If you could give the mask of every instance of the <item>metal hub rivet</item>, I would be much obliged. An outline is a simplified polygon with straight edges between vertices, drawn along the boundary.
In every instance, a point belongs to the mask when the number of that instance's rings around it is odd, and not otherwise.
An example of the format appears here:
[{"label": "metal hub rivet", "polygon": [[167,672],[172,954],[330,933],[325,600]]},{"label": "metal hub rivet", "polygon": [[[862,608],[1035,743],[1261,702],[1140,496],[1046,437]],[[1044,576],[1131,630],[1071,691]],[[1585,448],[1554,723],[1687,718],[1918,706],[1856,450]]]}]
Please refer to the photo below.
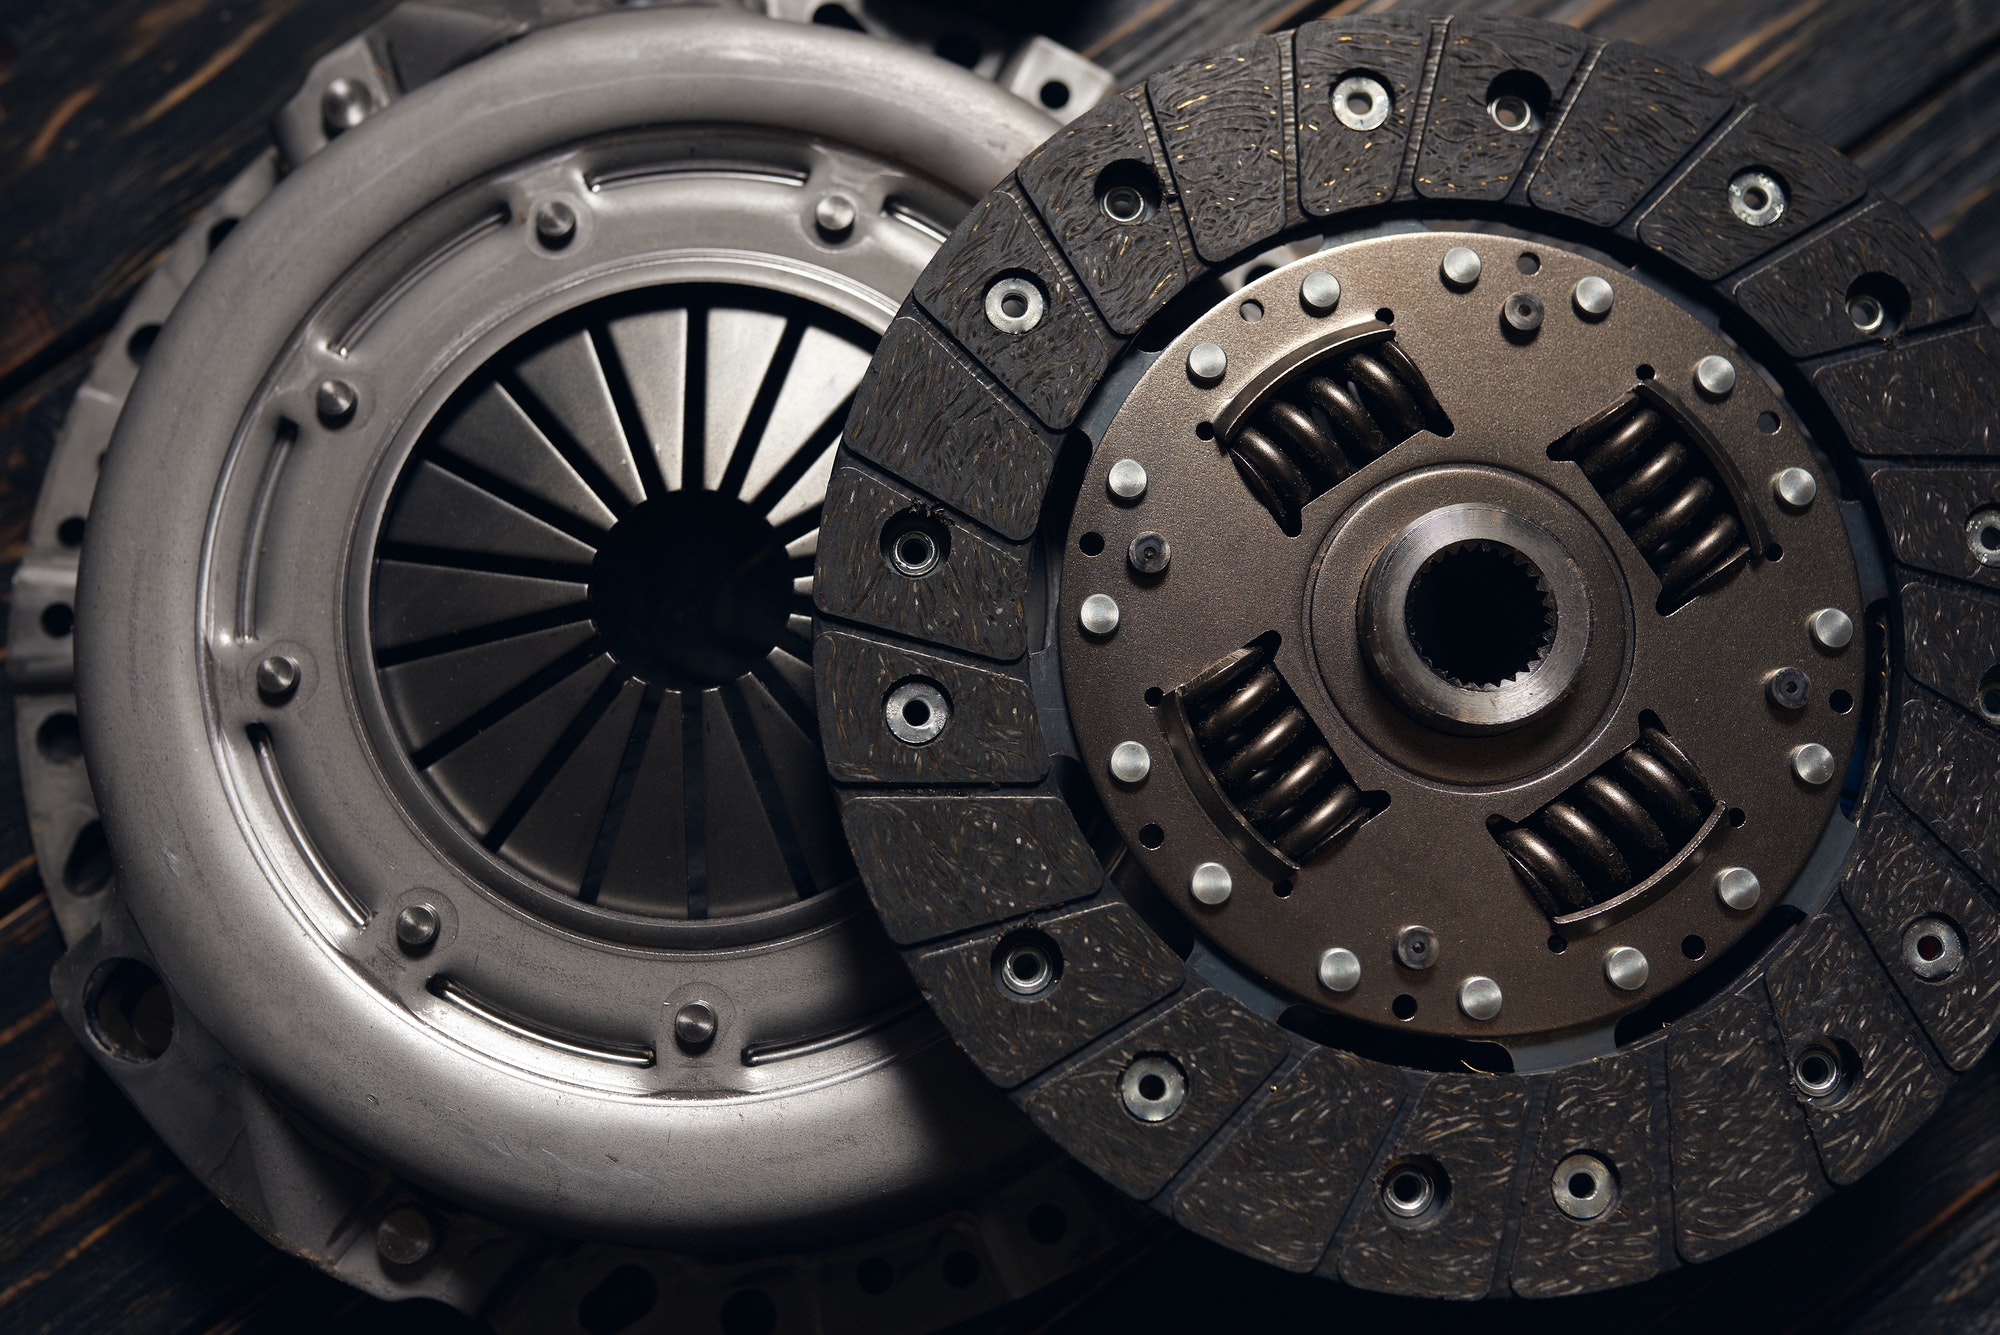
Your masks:
[{"label": "metal hub rivet", "polygon": [[1395,941],[1394,950],[1397,960],[1405,967],[1413,969],[1427,969],[1435,965],[1439,952],[1436,934],[1426,926],[1410,925],[1399,930]]},{"label": "metal hub rivet", "polygon": [[1195,899],[1202,904],[1213,907],[1225,903],[1231,896],[1233,889],[1232,877],[1227,868],[1217,862],[1204,862],[1195,867],[1190,877],[1190,892]]},{"label": "metal hub rivet", "polygon": [[1523,292],[1510,295],[1503,306],[1503,320],[1515,333],[1532,334],[1541,327],[1544,317],[1544,309],[1540,299],[1531,294]]},{"label": "metal hub rivet", "polygon": [[1316,315],[1330,314],[1337,308],[1341,295],[1341,285],[1333,275],[1324,271],[1316,270],[1304,276],[1300,288],[1301,305],[1310,313]]},{"label": "metal hub rivet", "polygon": [[578,220],[575,210],[563,200],[548,200],[537,206],[534,215],[534,227],[537,239],[547,248],[558,249],[567,246],[576,234]]},{"label": "metal hub rivet", "polygon": [[297,660],[285,655],[275,654],[265,658],[259,663],[256,674],[256,684],[260,697],[268,703],[276,704],[287,700],[295,693],[300,681],[300,669]]},{"label": "metal hub rivet", "polygon": [[1772,484],[1773,492],[1782,504],[1794,509],[1803,509],[1809,507],[1815,498],[1817,491],[1816,477],[1805,468],[1793,466],[1781,470],[1773,477]]},{"label": "metal hub rivet", "polygon": [[1719,902],[1728,909],[1741,912],[1754,908],[1761,896],[1761,881],[1748,867],[1730,866],[1717,871],[1713,879],[1714,891]]},{"label": "metal hub rivet", "polygon": [[1919,978],[1928,981],[1941,981],[1956,972],[1964,961],[1964,940],[1957,927],[1948,921],[1934,916],[1926,916],[1913,921],[1904,931],[1902,942],[1903,959],[1907,967]]},{"label": "metal hub rivet", "polygon": [[1084,599],[1079,610],[1079,621],[1082,628],[1088,634],[1099,636],[1109,635],[1117,629],[1120,621],[1120,608],[1115,599],[1108,594],[1092,594]]},{"label": "metal hub rivet", "polygon": [[1159,575],[1167,569],[1171,559],[1171,549],[1167,540],[1160,533],[1148,531],[1134,537],[1128,547],[1128,561],[1134,571],[1141,575]]},{"label": "metal hub rivet", "polygon": [[1775,706],[1789,711],[1803,709],[1808,702],[1811,686],[1809,675],[1795,667],[1785,667],[1772,674],[1767,683],[1767,696]]},{"label": "metal hub rivet", "polygon": [[1107,488],[1113,496],[1125,500],[1137,500],[1143,497],[1148,487],[1148,475],[1143,465],[1130,458],[1122,458],[1112,465],[1107,478]]},{"label": "metal hub rivet", "polygon": [[814,207],[814,226],[824,240],[835,241],[844,239],[851,234],[858,218],[858,211],[854,202],[844,194],[830,194],[821,198]]},{"label": "metal hub rivet", "polygon": [[1635,991],[1645,986],[1650,970],[1649,961],[1643,952],[1631,946],[1616,946],[1604,955],[1603,970],[1607,981],[1621,990]]},{"label": "metal hub rivet", "polygon": [[1361,978],[1362,968],[1359,958],[1353,951],[1339,946],[1322,952],[1317,967],[1317,976],[1322,986],[1333,992],[1342,993],[1350,991],[1357,986]]},{"label": "metal hub rivet", "polygon": [[1344,79],[1333,88],[1331,103],[1336,119],[1350,130],[1371,131],[1385,123],[1392,109],[1391,95],[1384,85],[1374,78],[1366,75],[1356,75]]},{"label": "metal hub rivet", "polygon": [[1154,1055],[1144,1055],[1137,1058],[1126,1068],[1119,1081],[1120,1099],[1129,1113],[1143,1122],[1156,1123],[1167,1120],[1179,1110],[1186,1096],[1187,1080],[1181,1068],[1167,1058]]},{"label": "metal hub rivet", "polygon": [[1702,358],[1697,364],[1694,375],[1696,385],[1704,395],[1717,399],[1726,398],[1736,385],[1737,372],[1733,363],[1727,358],[1714,353]]},{"label": "metal hub rivet", "polygon": [[1119,742],[1112,750],[1109,761],[1109,769],[1114,778],[1123,783],[1136,784],[1144,780],[1150,772],[1151,764],[1150,753],[1144,745],[1136,741],[1127,740]]},{"label": "metal hub rivet", "polygon": [[374,109],[373,92],[363,83],[343,76],[331,81],[324,90],[321,101],[322,126],[330,139],[346,131],[358,127]]},{"label": "metal hub rivet", "polygon": [[328,378],[321,381],[315,392],[315,408],[320,421],[328,427],[338,427],[351,420],[357,407],[358,397],[352,385],[342,379]]},{"label": "metal hub rivet", "polygon": [[399,1206],[387,1212],[379,1222],[376,1237],[378,1251],[383,1260],[392,1265],[408,1267],[419,1264],[432,1254],[437,1244],[437,1230],[427,1213],[413,1206]]},{"label": "metal hub rivet", "polygon": [[693,1053],[704,1050],[714,1041],[718,1028],[718,1018],[712,1006],[702,1001],[694,1001],[682,1005],[675,1014],[673,1025],[675,1041],[683,1050]]},{"label": "metal hub rivet", "polygon": [[944,730],[950,718],[950,704],[943,692],[934,684],[919,679],[898,684],[889,694],[885,702],[885,721],[893,735],[909,745],[923,745],[935,740]]},{"label": "metal hub rivet", "polygon": [[1853,639],[1855,628],[1852,618],[1839,608],[1824,608],[1814,613],[1810,620],[1810,631],[1815,642],[1829,650],[1844,649]]},{"label": "metal hub rivet", "polygon": [[1731,211],[1743,222],[1753,227],[1765,227],[1776,223],[1785,213],[1788,201],[1785,189],[1777,179],[1765,171],[1750,168],[1740,173],[1729,182],[1728,192]]},{"label": "metal hub rivet", "polygon": [[1967,543],[1972,555],[1983,565],[1991,567],[2000,566],[2000,509],[1984,508],[1973,513],[1966,526]]},{"label": "metal hub rivet", "polygon": [[406,905],[397,915],[394,925],[394,932],[398,944],[407,954],[416,955],[426,952],[434,945],[440,930],[440,918],[435,908],[428,903]]},{"label": "metal hub rivet", "polygon": [[1219,382],[1227,372],[1227,353],[1219,344],[1209,341],[1196,343],[1187,355],[1187,372],[1192,382],[1203,387],[1209,387]]},{"label": "metal hub rivet", "polygon": [[1819,743],[1814,742],[1803,744],[1793,749],[1790,756],[1792,770],[1799,779],[1810,786],[1819,787],[1830,781],[1835,775],[1835,757],[1827,747]]},{"label": "metal hub rivet", "polygon": [[1440,268],[1441,276],[1447,285],[1463,290],[1471,288],[1478,282],[1482,268],[1482,260],[1477,252],[1466,246],[1455,246],[1448,249],[1443,257]]},{"label": "metal hub rivet", "polygon": [[1616,1202],[1617,1194],[1616,1178],[1608,1164],[1596,1156],[1585,1152],[1567,1156],[1556,1168],[1551,1185],[1553,1197],[1559,1209],[1568,1217],[1581,1221],[1596,1219],[1608,1212]]},{"label": "metal hub rivet", "polygon": [[1469,1018],[1476,1021],[1489,1021],[1498,1016],[1502,1008],[1503,998],[1500,986],[1491,978],[1481,975],[1473,975],[1463,980],[1458,990],[1458,1004],[1462,1012]]},{"label": "metal hub rivet", "polygon": [[1586,318],[1599,319],[1607,315],[1613,307],[1615,294],[1611,284],[1604,278],[1592,275],[1579,280],[1573,292],[1573,302],[1578,313]]},{"label": "metal hub rivet", "polygon": [[985,292],[984,309],[989,323],[1000,332],[1015,334],[1028,332],[1039,326],[1046,313],[1046,298],[1040,286],[1023,275],[1006,275],[994,281]]}]

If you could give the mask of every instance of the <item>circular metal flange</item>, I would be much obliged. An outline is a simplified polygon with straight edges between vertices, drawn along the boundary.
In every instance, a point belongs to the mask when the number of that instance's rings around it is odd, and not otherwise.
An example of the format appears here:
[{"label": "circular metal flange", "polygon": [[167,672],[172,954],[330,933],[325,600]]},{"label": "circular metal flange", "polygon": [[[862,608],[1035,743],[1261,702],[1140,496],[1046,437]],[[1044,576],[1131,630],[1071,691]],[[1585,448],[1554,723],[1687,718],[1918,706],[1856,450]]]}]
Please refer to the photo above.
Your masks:
[{"label": "circular metal flange", "polygon": [[[84,736],[111,850],[129,850],[94,911],[127,926],[71,953],[58,997],[91,1035],[104,970],[137,959],[173,1004],[173,1037],[145,1068],[150,1094],[225,1066],[254,1080],[255,1108],[284,1107],[427,1200],[435,1247],[412,1262],[401,1227],[388,1248],[331,1252],[252,1210],[252,1223],[365,1288],[478,1304],[468,1256],[528,1258],[515,1227],[671,1245],[685,1252],[816,1247],[799,1265],[845,1265],[907,1223],[938,1241],[937,1204],[1045,1178],[1033,1132],[942,1042],[858,901],[815,752],[804,600],[831,445],[874,340],[949,221],[1050,123],[981,79],[871,40],[714,12],[611,15],[530,36],[374,110],[245,216],[146,352],[150,373],[125,412],[101,483],[79,609]],[[748,636],[708,619],[723,661],[691,660],[647,633],[690,592],[643,580],[679,542],[709,559],[758,556]],[[813,203],[829,185],[863,207],[836,242]],[[970,1240],[976,1265],[1013,1272],[1010,1228]],[[199,865],[209,889],[193,918],[175,868]],[[168,1139],[212,1134],[160,1103]],[[265,1194],[217,1169],[232,1201]],[[960,1110],[949,1128],[924,1113],[937,1099]],[[1065,1205],[1081,1228],[1098,1206]]]},{"label": "circular metal flange", "polygon": [[[1995,386],[1974,296],[1900,213],[1820,145],[1788,151],[1783,216],[1743,220],[1729,184],[1758,163],[1761,113],[1700,72],[1670,63],[1674,92],[1549,26],[1518,56],[1522,30],[1456,17],[1412,38],[1390,19],[1319,23],[1153,76],[1144,95],[1033,153],[939,253],[858,397],[845,465],[946,505],[955,533],[993,555],[953,603],[864,580],[878,512],[837,499],[815,581],[828,686],[821,732],[872,899],[962,1046],[1048,1131],[1112,1183],[1244,1253],[1366,1287],[1446,1297],[1559,1294],[1632,1282],[1760,1237],[1884,1156],[1990,1041],[1993,1021],[1950,1010],[2000,959],[1973,950],[1943,982],[1919,975],[1902,945],[1910,922],[2000,919],[1931,830],[1969,829],[1965,798],[1940,777],[2000,765],[2000,740],[1972,708],[2000,641],[1965,525],[1995,494],[1990,459],[1892,461],[1984,433]],[[1569,695],[1515,731],[1466,737],[1423,724],[1375,683],[1356,625],[1361,583],[1384,544],[1431,509],[1548,496],[1534,519],[1579,563],[1591,607],[1590,649]],[[866,726],[885,683],[916,670],[950,679],[958,746],[903,754]],[[1118,161],[1175,181],[1146,232],[1079,227],[1089,183]],[[1358,50],[1409,50],[1387,122],[1364,135],[1326,113]],[[1066,954],[1061,981],[1023,1008],[971,964],[1030,924]],[[985,282],[1030,271],[1050,298],[1042,329],[1003,343],[976,304]],[[1146,1055],[1171,1059],[1188,1087],[1173,1119],[1136,1124],[1117,1093],[1122,1072]],[[1191,320],[1178,295],[1264,252],[1274,268]],[[1855,1072],[1837,1099],[1799,1094],[1794,1058],[1819,1043]],[[1136,738],[1166,748],[1143,785],[1118,787],[1104,765],[1111,746]],[[1786,506],[1768,481],[1790,466],[1865,492]],[[1345,560],[1329,554],[1364,505],[1409,502]],[[1898,628],[1942,620],[1977,633],[1909,640],[1927,687],[1906,687]],[[1541,305],[1532,337],[1502,320],[1488,270]],[[1419,917],[1436,936],[1438,968],[1399,964],[1394,934]],[[1142,530],[1172,542],[1171,568],[1140,577],[1122,555]],[[1113,459],[1145,469],[1144,499],[1119,508],[1105,494]],[[1790,755],[1820,745],[1850,784],[1795,779]],[[1807,619],[1834,605],[1858,628],[1844,648],[1813,639]],[[1341,285],[1332,311],[1299,299],[1305,257]],[[1263,156],[1230,151],[1242,107],[1273,126]],[[1115,635],[1085,637],[1077,610],[1091,596],[1120,606]],[[1480,218],[1482,231],[1424,231],[1432,198]],[[1767,684],[1787,666],[1810,678],[1803,708],[1774,703]],[[1056,578],[1044,623],[1031,597],[1030,538]],[[1439,1204],[1413,1219],[1383,1195],[1406,1176]],[[1325,986],[1319,964],[1337,948],[1362,966],[1348,991]],[[1671,144],[1625,133],[1640,107],[1679,126]],[[976,463],[935,421],[981,421]],[[1555,1173],[1579,1154],[1593,1161],[1589,1194]],[[1366,208],[1369,238],[1340,244],[1343,213]],[[1932,400],[1887,394],[1888,375],[1938,387]],[[1082,435],[1093,457],[1057,468],[1058,442]],[[1868,546],[1909,562],[1888,581]]]}]

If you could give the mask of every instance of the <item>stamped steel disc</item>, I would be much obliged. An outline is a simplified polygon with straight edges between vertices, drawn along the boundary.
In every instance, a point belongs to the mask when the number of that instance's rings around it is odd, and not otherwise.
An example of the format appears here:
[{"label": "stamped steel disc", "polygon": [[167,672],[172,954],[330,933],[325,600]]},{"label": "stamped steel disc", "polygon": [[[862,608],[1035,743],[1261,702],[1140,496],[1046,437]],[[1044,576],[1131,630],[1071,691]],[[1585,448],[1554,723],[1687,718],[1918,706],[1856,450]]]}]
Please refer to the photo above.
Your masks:
[{"label": "stamped steel disc", "polygon": [[1788,1222],[1900,1144],[1991,1041],[2000,964],[2000,831],[1989,789],[2000,768],[2000,345],[1962,275],[1839,155],[1695,68],[1539,21],[1386,17],[1313,24],[1168,69],[1070,123],[975,208],[925,271],[874,358],[832,479],[816,587],[821,734],[861,873],[887,926],[960,1045],[1051,1136],[1114,1184],[1210,1238],[1278,1265],[1380,1290],[1458,1298],[1603,1289],[1727,1252]]},{"label": "stamped steel disc", "polygon": [[[985,79],[874,38],[708,10],[624,13],[528,28],[514,10],[410,6],[326,58],[277,126],[290,175],[266,159],[219,199],[127,321],[72,420],[36,530],[52,555],[16,610],[39,695],[21,729],[62,874],[55,899],[73,946],[54,983],[64,1013],[190,1168],[273,1241],[380,1295],[438,1297],[526,1330],[639,1319],[732,1329],[820,1328],[829,1310],[886,1330],[976,1314],[1093,1259],[1121,1235],[1107,1206],[973,1070],[927,1012],[857,887],[817,750],[808,613],[819,508],[847,406],[883,328],[950,225],[1054,123]],[[75,713],[68,702],[65,569],[77,546]],[[598,1240],[550,1260],[549,1236]],[[108,455],[79,446],[118,420]]]}]

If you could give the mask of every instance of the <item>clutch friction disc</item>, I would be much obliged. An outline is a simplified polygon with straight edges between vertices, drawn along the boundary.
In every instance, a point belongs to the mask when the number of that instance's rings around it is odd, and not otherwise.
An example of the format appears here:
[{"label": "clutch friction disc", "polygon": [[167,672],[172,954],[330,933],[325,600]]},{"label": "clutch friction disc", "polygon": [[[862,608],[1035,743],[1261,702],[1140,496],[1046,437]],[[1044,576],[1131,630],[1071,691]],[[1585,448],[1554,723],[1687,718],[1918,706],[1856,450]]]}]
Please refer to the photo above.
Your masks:
[{"label": "clutch friction disc", "polygon": [[1371,1289],[1452,1298],[1601,1290],[1723,1254],[1790,1221],[1899,1145],[1991,1042],[2000,965],[2000,832],[1987,788],[2000,767],[2000,345],[1968,285],[1909,218],[1831,149],[1702,72],[1632,46],[1529,20],[1384,16],[1310,24],[1170,68],[1071,122],[974,208],[919,279],[864,379],[830,486],[815,589],[821,735],[860,872],[890,933],[961,1046],[1052,1138],[1125,1192],[1244,1254]]},{"label": "clutch friction disc", "polygon": [[883,328],[952,223],[1055,123],[992,83],[936,59],[864,36],[698,8],[529,22],[510,9],[409,5],[326,58],[276,125],[279,144],[209,207],[135,303],[80,396],[52,465],[13,613],[22,760],[68,953],[55,973],[57,1002],[97,1057],[198,1177],[271,1240],[377,1295],[437,1297],[512,1329],[600,1329],[610,1319],[729,1329],[918,1328],[983,1312],[1099,1257],[1130,1227],[1122,1204],[1053,1152],[951,1047],[862,901],[817,750],[809,616],[818,514],[845,412]]}]

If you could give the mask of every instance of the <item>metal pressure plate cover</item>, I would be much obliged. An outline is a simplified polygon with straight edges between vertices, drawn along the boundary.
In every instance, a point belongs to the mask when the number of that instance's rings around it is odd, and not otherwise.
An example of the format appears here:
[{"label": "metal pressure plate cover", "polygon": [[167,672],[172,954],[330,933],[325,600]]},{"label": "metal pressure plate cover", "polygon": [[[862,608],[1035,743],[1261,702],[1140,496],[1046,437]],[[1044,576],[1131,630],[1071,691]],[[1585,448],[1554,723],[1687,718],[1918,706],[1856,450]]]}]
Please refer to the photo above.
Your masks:
[{"label": "metal pressure plate cover", "polygon": [[890,932],[960,1045],[1049,1134],[1117,1187],[1240,1252],[1368,1288],[1454,1299],[1606,1289],[1730,1251],[1796,1217],[1899,1145],[1992,1041],[2000,963],[2000,835],[1986,788],[2000,768],[1999,344],[1962,275],[1839,155],[1709,76],[1638,48],[1532,20],[1387,16],[1312,24],[1169,68],[1074,119],[975,207],[916,283],[864,379],[830,486],[815,587],[821,734],[860,871]]},{"label": "metal pressure plate cover", "polygon": [[[809,614],[818,513],[846,408],[883,327],[952,222],[1053,123],[992,83],[930,57],[859,35],[699,9],[601,15],[534,27],[511,8],[414,5],[327,57],[277,127],[291,173],[260,161],[174,253],[169,289],[147,289],[81,400],[35,525],[49,556],[24,583],[16,680],[46,692],[24,708],[22,747],[69,874],[54,897],[72,947],[55,978],[63,1010],[190,1167],[268,1236],[370,1290],[478,1306],[509,1275],[499,1319],[543,1328],[604,1286],[645,1284],[685,1321],[817,1323],[821,1306],[859,1300],[892,1327],[978,1312],[1098,1255],[1119,1229],[939,1031],[861,898],[817,753]],[[77,546],[74,712],[55,616]],[[602,1241],[533,1285],[548,1234]],[[100,478],[87,439],[119,420]]]}]

